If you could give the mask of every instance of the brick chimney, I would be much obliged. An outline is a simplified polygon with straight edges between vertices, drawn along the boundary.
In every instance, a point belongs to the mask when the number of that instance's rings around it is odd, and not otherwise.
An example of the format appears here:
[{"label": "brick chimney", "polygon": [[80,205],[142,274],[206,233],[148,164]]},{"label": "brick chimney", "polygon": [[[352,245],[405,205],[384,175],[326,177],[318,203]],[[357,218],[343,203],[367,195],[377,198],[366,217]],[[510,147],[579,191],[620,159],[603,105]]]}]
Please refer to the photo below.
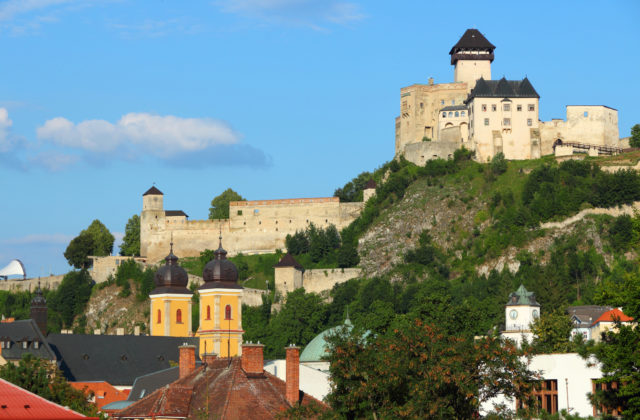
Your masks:
[{"label": "brick chimney", "polygon": [[299,367],[300,349],[294,345],[285,348],[286,352],[286,399],[293,407],[299,403]]},{"label": "brick chimney", "polygon": [[242,346],[242,367],[245,373],[252,375],[263,375],[263,351],[264,345],[261,344],[245,343]]},{"label": "brick chimney", "polygon": [[216,353],[210,352],[212,353],[204,353],[202,356],[202,361],[207,365],[209,365],[213,363],[217,358],[217,357]]},{"label": "brick chimney", "polygon": [[186,343],[179,347],[179,378],[183,378],[195,370],[195,345],[188,345]]}]

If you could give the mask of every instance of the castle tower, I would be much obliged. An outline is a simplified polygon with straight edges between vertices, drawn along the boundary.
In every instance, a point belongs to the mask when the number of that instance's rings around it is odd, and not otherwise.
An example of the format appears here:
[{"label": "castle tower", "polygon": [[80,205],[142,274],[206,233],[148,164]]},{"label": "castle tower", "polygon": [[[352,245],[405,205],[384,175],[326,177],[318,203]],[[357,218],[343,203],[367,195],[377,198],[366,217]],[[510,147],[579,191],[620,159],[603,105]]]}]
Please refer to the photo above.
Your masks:
[{"label": "castle tower", "polygon": [[169,254],[165,259],[166,264],[158,269],[154,279],[156,287],[150,294],[150,335],[156,336],[189,337],[192,331],[192,315],[191,300],[193,293],[187,288],[188,280],[188,274],[183,268],[177,265],[178,258],[173,253],[173,242]]},{"label": "castle tower", "polygon": [[366,203],[371,197],[375,195],[377,185],[375,181],[372,179],[370,179],[365,186],[364,190],[363,191],[363,202]]},{"label": "castle tower", "polygon": [[297,289],[303,287],[304,268],[300,265],[290,253],[286,253],[278,263],[274,265],[275,288],[277,292],[280,292],[284,297],[288,293]]},{"label": "castle tower", "polygon": [[502,333],[502,336],[513,340],[519,345],[525,337],[530,343],[534,337],[529,326],[540,316],[540,307],[535,298],[535,294],[528,291],[522,284],[515,292],[511,294],[505,308],[505,329]]},{"label": "castle tower", "polygon": [[148,252],[150,233],[163,223],[165,218],[165,213],[163,207],[163,193],[153,185],[152,187],[143,194],[143,207],[141,215],[140,246],[140,256],[148,256]]},{"label": "castle tower", "polygon": [[40,283],[38,283],[38,286],[34,293],[34,296],[31,302],[30,313],[31,317],[36,323],[38,327],[44,336],[48,335],[47,334],[47,315],[48,311],[47,307],[46,300],[43,295],[42,291],[40,287]]},{"label": "castle tower", "polygon": [[494,59],[494,52],[495,46],[490,43],[477,29],[467,29],[458,42],[454,45],[450,51],[451,59],[451,64],[455,66],[454,77],[454,82],[466,82],[468,91],[474,88],[476,81],[481,77],[487,80],[491,80],[491,64]]},{"label": "castle tower", "polygon": [[226,259],[227,252],[223,249],[220,238],[219,248],[214,252],[214,259],[207,263],[203,271],[204,284],[199,287],[200,301],[200,321],[199,328],[196,334],[200,339],[200,355],[213,352],[222,357],[231,357],[241,355],[242,336],[242,301],[243,287],[237,284],[238,276],[238,270],[232,262]]}]

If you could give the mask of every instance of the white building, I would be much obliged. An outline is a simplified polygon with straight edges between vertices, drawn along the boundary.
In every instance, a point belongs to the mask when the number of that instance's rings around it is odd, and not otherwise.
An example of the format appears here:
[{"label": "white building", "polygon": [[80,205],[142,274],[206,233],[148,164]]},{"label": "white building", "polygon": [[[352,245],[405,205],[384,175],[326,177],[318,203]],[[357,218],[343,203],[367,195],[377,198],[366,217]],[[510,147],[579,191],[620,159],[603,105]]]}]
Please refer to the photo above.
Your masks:
[{"label": "white building", "polygon": [[540,306],[536,301],[534,293],[528,291],[522,284],[516,291],[510,295],[509,300],[505,306],[505,328],[501,333],[502,337],[514,341],[519,347],[525,338],[530,343],[534,337],[531,331],[531,325],[540,315]]}]

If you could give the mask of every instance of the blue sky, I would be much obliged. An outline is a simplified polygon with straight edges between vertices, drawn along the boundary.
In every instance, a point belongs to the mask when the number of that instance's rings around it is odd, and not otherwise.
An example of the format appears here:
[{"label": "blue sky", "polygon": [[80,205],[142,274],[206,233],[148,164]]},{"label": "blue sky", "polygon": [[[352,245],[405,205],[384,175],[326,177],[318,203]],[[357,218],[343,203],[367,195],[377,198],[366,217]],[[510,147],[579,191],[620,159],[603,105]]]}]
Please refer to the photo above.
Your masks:
[{"label": "blue sky", "polygon": [[97,218],[120,237],[129,216],[140,211],[143,192],[154,183],[165,193],[165,209],[182,209],[193,219],[205,219],[212,198],[230,186],[248,199],[328,196],[358,173],[375,168],[394,156],[394,119],[399,109],[399,88],[434,77],[437,82],[451,82],[454,76],[447,52],[467,28],[477,27],[496,47],[492,76],[518,79],[527,75],[541,96],[540,118],[564,117],[566,104],[603,104],[619,109],[620,136],[628,136],[632,125],[640,122],[638,53],[640,1],[524,2],[470,2],[319,0],[221,0],[217,1],[137,0],[5,0],[0,3],[0,43],[3,57],[0,67],[0,188],[4,197],[0,206],[0,268],[14,258],[22,259],[30,276],[67,272],[68,267],[62,254],[70,240]]}]

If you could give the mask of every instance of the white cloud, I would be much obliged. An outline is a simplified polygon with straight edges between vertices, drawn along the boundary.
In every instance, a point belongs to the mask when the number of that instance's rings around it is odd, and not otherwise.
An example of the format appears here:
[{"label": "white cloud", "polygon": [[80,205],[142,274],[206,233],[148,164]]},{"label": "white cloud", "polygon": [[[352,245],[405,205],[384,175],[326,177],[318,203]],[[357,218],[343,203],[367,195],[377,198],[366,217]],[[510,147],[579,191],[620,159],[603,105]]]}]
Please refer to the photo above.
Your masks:
[{"label": "white cloud", "polygon": [[328,22],[343,25],[364,19],[365,15],[361,12],[359,4],[340,0],[220,0],[216,2],[224,12],[238,14],[271,22],[282,22],[292,24],[308,26],[317,29],[323,29],[319,26]]},{"label": "white cloud", "polygon": [[0,21],[7,21],[12,19],[19,15],[44,9],[54,6],[60,5],[72,2],[76,0],[5,0],[0,6]]},{"label": "white cloud", "polygon": [[10,129],[13,123],[11,119],[9,118],[7,108],[0,108],[0,153],[4,153],[8,152],[13,149],[15,142],[11,138],[10,133]]},{"label": "white cloud", "polygon": [[14,245],[35,244],[68,244],[73,238],[73,236],[62,234],[30,234],[22,237],[14,238],[4,239],[0,241],[1,243]]},{"label": "white cloud", "polygon": [[130,113],[125,115],[116,123],[100,120],[88,120],[76,124],[62,117],[50,119],[37,129],[37,138],[59,145],[83,150],[94,153],[104,153],[123,152],[133,157],[142,153],[147,153],[164,159],[178,153],[201,151],[217,145],[231,145],[239,142],[239,135],[225,122],[208,118],[185,118],[168,115],[162,116],[145,113]]},{"label": "white cloud", "polygon": [[54,151],[47,151],[49,152],[37,154],[38,155],[27,157],[32,166],[43,168],[51,172],[58,172],[68,168],[79,161],[79,156],[70,154],[59,153]]}]

